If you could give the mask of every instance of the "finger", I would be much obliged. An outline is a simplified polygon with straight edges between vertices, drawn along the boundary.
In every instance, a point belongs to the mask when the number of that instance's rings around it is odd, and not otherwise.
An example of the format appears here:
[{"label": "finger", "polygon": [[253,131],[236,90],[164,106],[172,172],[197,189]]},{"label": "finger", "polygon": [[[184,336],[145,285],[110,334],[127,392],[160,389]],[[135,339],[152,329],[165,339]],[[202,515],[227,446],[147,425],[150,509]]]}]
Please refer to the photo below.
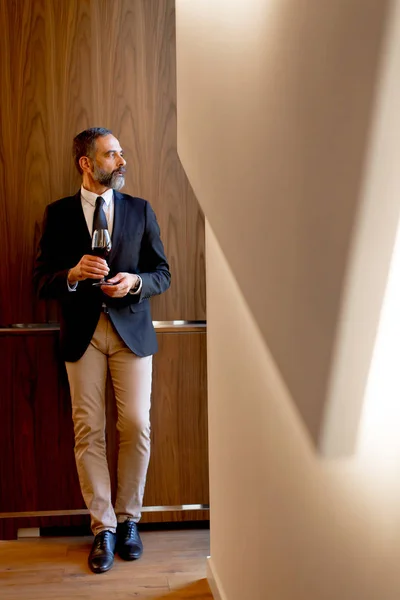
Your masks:
[{"label": "finger", "polygon": [[115,284],[115,286],[121,287],[122,284],[123,286],[123,280],[118,278],[119,277],[115,276],[107,280],[109,281],[107,282]]},{"label": "finger", "polygon": [[103,292],[105,294],[108,296],[112,297],[113,295],[110,291],[110,286],[100,286],[100,288]]},{"label": "finger", "polygon": [[101,286],[102,291],[107,295],[110,297],[116,298],[123,297],[123,294],[121,294],[121,291],[113,286]]},{"label": "finger", "polygon": [[99,266],[108,267],[106,260],[102,258],[93,256],[94,257],[89,256],[88,257],[84,257],[82,260],[82,264],[83,264],[89,267],[95,265]]},{"label": "finger", "polygon": [[87,279],[94,279],[98,280],[102,278],[104,276],[99,274],[93,275],[94,274],[89,274],[84,277]]},{"label": "finger", "polygon": [[88,272],[95,272],[100,271],[104,272],[109,272],[109,267],[106,265],[97,264],[95,265],[89,265],[82,268]]},{"label": "finger", "polygon": [[126,276],[121,273],[118,273],[112,277],[108,281],[111,283],[115,283],[115,284],[119,283],[123,281],[125,277]]},{"label": "finger", "polygon": [[108,286],[101,286],[101,289],[108,295],[112,297],[116,297],[121,298],[125,296],[128,292],[128,287],[126,286],[122,287],[118,286],[110,286],[106,285]]},{"label": "finger", "polygon": [[101,279],[101,278],[106,276],[106,273],[99,273],[95,274],[89,273],[84,275],[85,278],[97,279]]},{"label": "finger", "polygon": [[82,271],[85,276],[92,276],[96,277],[101,276],[106,276],[110,270],[102,268],[97,268],[93,269],[86,269]]}]

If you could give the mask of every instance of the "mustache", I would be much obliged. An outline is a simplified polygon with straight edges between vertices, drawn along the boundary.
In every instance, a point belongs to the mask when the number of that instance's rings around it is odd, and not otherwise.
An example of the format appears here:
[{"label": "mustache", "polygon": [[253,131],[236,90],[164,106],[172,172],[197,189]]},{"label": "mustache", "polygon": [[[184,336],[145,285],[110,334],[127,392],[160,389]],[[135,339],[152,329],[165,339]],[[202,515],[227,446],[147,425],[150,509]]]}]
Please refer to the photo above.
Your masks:
[{"label": "mustache", "polygon": [[122,168],[117,169],[114,171],[112,172],[115,173],[122,174],[122,175],[126,173],[126,169],[124,167],[120,167]]}]

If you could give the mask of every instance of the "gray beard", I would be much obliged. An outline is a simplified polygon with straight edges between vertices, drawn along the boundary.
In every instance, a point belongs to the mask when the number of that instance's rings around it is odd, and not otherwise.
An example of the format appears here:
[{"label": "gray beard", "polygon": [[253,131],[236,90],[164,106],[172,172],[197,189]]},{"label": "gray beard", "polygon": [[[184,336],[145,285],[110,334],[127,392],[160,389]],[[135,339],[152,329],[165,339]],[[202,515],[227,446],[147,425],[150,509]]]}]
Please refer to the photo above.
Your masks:
[{"label": "gray beard", "polygon": [[125,185],[125,177],[118,175],[118,172],[116,171],[109,173],[101,169],[94,162],[94,169],[93,178],[98,182],[108,188],[118,191]]}]

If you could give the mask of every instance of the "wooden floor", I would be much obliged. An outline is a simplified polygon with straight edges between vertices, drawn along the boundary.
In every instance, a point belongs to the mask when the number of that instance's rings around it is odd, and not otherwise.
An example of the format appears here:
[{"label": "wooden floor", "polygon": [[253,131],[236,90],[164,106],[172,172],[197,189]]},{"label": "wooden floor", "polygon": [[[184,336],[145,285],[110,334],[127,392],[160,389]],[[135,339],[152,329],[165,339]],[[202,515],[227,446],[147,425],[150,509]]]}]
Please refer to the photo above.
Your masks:
[{"label": "wooden floor", "polygon": [[206,558],[209,553],[209,530],[185,530],[181,531],[144,532],[142,536],[144,547],[144,554],[140,560],[132,562],[124,562],[116,555],[114,566],[109,572],[99,575],[92,574],[87,565],[87,558],[93,539],[88,537],[74,538],[41,538],[13,541],[0,541],[0,599],[43,600],[125,600],[129,599],[142,600],[213,600],[206,579]]}]

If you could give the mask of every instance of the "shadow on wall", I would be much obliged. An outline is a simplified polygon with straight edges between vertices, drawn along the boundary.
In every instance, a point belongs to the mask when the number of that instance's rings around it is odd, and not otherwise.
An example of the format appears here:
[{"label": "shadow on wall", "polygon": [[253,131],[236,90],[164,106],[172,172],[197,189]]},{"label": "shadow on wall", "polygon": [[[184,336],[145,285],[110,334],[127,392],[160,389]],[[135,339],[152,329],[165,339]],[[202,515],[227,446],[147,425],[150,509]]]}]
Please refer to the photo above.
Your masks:
[{"label": "shadow on wall", "polygon": [[[371,0],[300,3],[294,0],[261,2],[250,0],[245,9],[240,3],[177,1],[178,151],[194,191],[226,257],[265,342],[272,354],[311,437],[327,455],[350,454],[354,449],[356,433],[400,206],[390,186],[393,181],[394,143],[386,145],[398,115],[394,111],[397,99],[392,86],[394,67],[399,69],[395,36],[387,35],[390,47],[382,47],[387,25],[393,21],[389,12],[390,2]],[[341,442],[337,443],[337,426],[341,422]],[[343,409],[347,420],[343,428]]]}]

